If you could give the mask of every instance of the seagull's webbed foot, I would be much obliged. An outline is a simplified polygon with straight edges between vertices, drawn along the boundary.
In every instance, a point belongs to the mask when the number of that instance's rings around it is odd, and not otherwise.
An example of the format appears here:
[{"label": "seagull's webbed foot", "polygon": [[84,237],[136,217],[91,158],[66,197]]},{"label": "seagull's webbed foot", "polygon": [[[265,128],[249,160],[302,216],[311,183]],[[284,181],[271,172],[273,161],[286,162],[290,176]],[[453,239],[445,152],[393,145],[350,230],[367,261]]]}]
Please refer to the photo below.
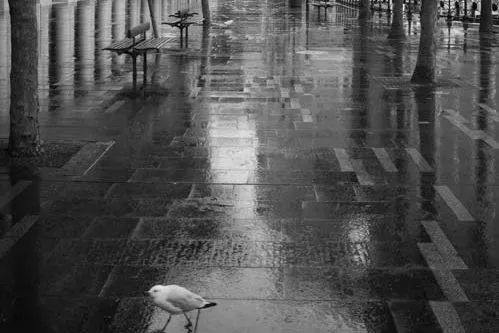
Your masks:
[{"label": "seagull's webbed foot", "polygon": [[183,313],[186,319],[187,319],[187,323],[184,327],[190,331],[191,331],[192,326],[192,322],[191,321],[187,315],[186,313]]}]

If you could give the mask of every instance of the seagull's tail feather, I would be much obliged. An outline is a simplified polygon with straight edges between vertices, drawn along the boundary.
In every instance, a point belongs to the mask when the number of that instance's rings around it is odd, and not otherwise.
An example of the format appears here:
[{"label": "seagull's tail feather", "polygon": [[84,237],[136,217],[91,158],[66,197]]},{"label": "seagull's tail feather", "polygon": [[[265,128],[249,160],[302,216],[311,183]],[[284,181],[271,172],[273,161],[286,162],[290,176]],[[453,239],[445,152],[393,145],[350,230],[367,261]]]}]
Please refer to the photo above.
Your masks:
[{"label": "seagull's tail feather", "polygon": [[218,304],[214,302],[211,302],[207,303],[200,308],[201,309],[212,307],[217,305]]}]

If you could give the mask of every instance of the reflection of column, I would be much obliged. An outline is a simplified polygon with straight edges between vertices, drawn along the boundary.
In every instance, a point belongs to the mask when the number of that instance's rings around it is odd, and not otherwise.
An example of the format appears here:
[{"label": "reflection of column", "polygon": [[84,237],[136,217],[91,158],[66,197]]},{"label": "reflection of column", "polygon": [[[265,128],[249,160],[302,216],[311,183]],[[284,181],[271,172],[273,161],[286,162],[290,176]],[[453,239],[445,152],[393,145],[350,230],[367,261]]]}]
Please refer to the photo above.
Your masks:
[{"label": "reflection of column", "polygon": [[95,51],[95,0],[86,0],[88,1],[80,2],[78,10],[78,56],[80,67],[79,75],[81,86],[84,88],[89,88],[93,85],[94,79]]},{"label": "reflection of column", "polygon": [[142,0],[140,15],[140,22],[150,21],[149,12],[148,1],[146,0]]},{"label": "reflection of column", "polygon": [[139,24],[140,20],[140,1],[138,0],[130,0],[129,7],[129,28],[131,28]]},{"label": "reflection of column", "polygon": [[63,89],[61,89],[60,94],[61,97],[64,102],[68,103],[72,101],[74,97],[74,72],[75,68],[74,61],[75,39],[75,3],[68,3],[66,4],[56,5],[54,8],[55,12],[56,38],[54,45],[56,45],[55,49],[56,53],[57,82],[63,85]]},{"label": "reflection of column", "polygon": [[38,72],[40,112],[48,111],[49,85],[49,59],[50,47],[49,49],[50,41],[49,35],[50,23],[50,14],[51,6],[39,6],[39,15],[38,19],[39,27],[39,49]]},{"label": "reflection of column", "polygon": [[[496,173],[494,159],[494,152],[486,143],[481,140],[476,140],[472,158],[474,174],[475,190],[475,194],[478,207],[482,207],[481,211],[485,211],[494,205],[494,190],[490,185],[494,180]],[[479,41],[480,48],[479,63],[479,82],[480,90],[478,98],[478,103],[489,105],[493,104],[496,92],[495,75],[495,67],[491,52],[492,43],[490,38],[482,37]],[[476,217],[484,222],[476,230],[476,237],[469,240],[470,244],[478,250],[479,258],[483,260],[483,264],[487,264],[490,262],[496,262],[498,256],[497,251],[498,245],[494,242],[495,222],[493,217],[484,215]],[[495,133],[494,122],[490,121],[490,117],[487,111],[482,108],[478,108],[477,112],[475,129],[493,134]]]},{"label": "reflection of column", "polygon": [[[162,6],[162,2],[157,0],[154,1],[153,11],[157,27],[159,31],[158,30],[158,34],[160,34],[161,22]],[[149,19],[145,21],[150,21],[150,19]],[[152,21],[151,24],[152,26]]]},{"label": "reflection of column", "polygon": [[162,9],[162,21],[166,21],[169,19],[168,15],[170,15],[171,4],[171,0],[162,0],[163,4]]},{"label": "reflection of column", "polygon": [[10,19],[8,11],[0,11],[0,80],[0,102],[3,106],[0,110],[0,117],[4,115],[8,115],[9,111],[10,81],[9,77],[10,69]]},{"label": "reflection of column", "polygon": [[[126,9],[127,4],[126,1],[120,0],[114,2],[113,11],[113,18],[114,24],[112,28],[112,32],[113,40],[120,40],[126,37],[126,20],[127,12],[126,14],[127,7]],[[117,56],[113,58],[113,70],[116,64],[119,69],[121,69],[126,57],[124,56]]]},{"label": "reflection of column", "polygon": [[111,55],[107,52],[101,50],[112,42],[112,0],[101,0],[97,2],[97,23],[96,21],[97,41],[98,41],[97,46],[99,50],[99,56],[97,60],[97,70],[96,72],[98,80],[103,80],[111,75]]}]

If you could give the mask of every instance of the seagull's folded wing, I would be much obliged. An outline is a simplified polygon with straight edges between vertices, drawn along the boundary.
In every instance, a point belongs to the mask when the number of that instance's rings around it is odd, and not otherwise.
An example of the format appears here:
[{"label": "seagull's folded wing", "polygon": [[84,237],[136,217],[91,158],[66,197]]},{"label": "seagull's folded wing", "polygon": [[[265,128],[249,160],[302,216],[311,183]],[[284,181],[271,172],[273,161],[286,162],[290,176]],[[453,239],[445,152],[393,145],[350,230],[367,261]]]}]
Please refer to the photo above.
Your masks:
[{"label": "seagull's folded wing", "polygon": [[202,297],[191,292],[186,289],[181,288],[185,290],[176,290],[169,295],[167,301],[176,307],[180,308],[184,311],[189,311],[193,310],[198,309],[204,306],[206,302]]}]

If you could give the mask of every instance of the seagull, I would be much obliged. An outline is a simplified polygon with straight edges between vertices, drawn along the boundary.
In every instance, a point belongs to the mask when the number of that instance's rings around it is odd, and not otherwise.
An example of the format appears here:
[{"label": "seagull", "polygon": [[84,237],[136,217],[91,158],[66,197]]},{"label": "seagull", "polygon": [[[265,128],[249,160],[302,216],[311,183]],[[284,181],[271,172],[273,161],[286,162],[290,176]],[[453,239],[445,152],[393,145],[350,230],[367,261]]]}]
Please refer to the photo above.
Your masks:
[{"label": "seagull", "polygon": [[197,309],[199,314],[199,310],[202,309],[212,307],[217,305],[217,303],[208,301],[196,294],[183,287],[176,285],[156,285],[146,292],[150,297],[151,295],[154,304],[163,310],[169,313],[170,315],[162,330],[163,332],[165,330],[171,319],[172,315],[183,314],[187,320],[185,328],[190,330],[192,323],[186,313]]}]

